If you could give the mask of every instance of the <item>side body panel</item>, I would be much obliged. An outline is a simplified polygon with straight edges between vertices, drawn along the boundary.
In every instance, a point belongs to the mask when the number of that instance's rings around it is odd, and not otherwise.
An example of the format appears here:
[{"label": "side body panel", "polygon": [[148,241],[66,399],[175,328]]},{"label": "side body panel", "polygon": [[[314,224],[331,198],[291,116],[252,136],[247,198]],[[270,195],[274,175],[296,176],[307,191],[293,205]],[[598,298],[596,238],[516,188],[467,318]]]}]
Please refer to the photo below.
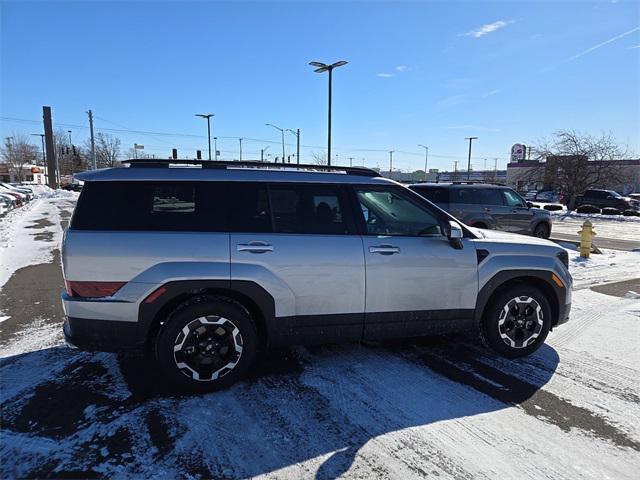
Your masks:
[{"label": "side body panel", "polygon": [[[313,235],[258,233],[232,233],[231,238],[231,281],[254,281],[274,297],[277,328],[281,334],[290,338],[290,343],[298,343],[298,339],[306,338],[311,330],[323,341],[350,340],[360,339],[362,334],[365,292],[364,258],[361,237],[353,235]],[[261,253],[246,247],[252,245],[261,246],[268,250]]]}]

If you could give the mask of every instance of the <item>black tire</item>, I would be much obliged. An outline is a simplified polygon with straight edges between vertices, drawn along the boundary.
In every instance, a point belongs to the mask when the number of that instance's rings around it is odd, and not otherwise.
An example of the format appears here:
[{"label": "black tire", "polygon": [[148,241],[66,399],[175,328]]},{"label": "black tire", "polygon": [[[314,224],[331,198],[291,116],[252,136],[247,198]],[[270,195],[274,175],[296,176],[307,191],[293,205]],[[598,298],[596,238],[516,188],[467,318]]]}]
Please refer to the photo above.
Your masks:
[{"label": "black tire", "polygon": [[636,216],[634,217],[640,216],[640,211],[633,210],[631,209],[626,209],[628,210],[624,210],[623,215],[626,216]]},{"label": "black tire", "polygon": [[539,223],[535,228],[533,233],[533,237],[534,236],[539,238],[548,239],[550,235],[550,229],[548,225],[544,223]]},{"label": "black tire", "polygon": [[[552,318],[550,305],[544,294],[537,288],[521,283],[513,286],[495,295],[486,308],[482,319],[481,332],[483,342],[494,351],[508,358],[515,358],[527,356],[537,350],[544,342],[550,329]],[[524,318],[524,324],[521,328],[515,326],[517,316],[513,315],[514,302],[521,309],[520,313]],[[534,311],[529,315],[525,315],[529,306]],[[522,335],[518,335],[518,331],[526,332]],[[511,323],[513,328],[509,329]]]},{"label": "black tire", "polygon": [[622,215],[622,212],[616,208],[612,207],[606,207],[601,210],[602,215]]},{"label": "black tire", "polygon": [[601,213],[601,209],[595,206],[588,204],[584,204],[576,208],[576,212],[579,213],[586,213],[588,214]]},{"label": "black tire", "polygon": [[[179,307],[170,315],[157,338],[155,351],[157,362],[168,380],[176,389],[197,392],[207,392],[225,388],[233,384],[249,370],[254,362],[258,346],[258,337],[256,327],[247,310],[240,304],[228,298],[216,296],[200,296],[189,301]],[[174,352],[174,346],[180,346],[180,350]]]}]

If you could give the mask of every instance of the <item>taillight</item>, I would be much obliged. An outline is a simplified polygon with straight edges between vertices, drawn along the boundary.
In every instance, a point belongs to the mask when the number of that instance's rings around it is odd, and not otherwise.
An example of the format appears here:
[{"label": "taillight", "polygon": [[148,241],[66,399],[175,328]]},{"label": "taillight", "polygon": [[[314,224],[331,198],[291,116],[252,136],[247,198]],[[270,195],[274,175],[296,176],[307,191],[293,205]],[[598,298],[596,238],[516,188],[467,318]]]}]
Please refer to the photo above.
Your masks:
[{"label": "taillight", "polygon": [[94,298],[98,298],[111,296],[117,292],[126,282],[104,282],[82,281],[66,281],[65,284],[67,294],[72,297]]}]

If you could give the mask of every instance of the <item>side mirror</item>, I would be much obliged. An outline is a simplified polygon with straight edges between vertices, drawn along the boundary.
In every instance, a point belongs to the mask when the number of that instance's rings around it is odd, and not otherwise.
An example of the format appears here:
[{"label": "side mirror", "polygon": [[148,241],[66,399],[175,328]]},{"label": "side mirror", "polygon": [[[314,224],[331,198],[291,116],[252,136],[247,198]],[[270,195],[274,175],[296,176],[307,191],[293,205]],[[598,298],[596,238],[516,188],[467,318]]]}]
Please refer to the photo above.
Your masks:
[{"label": "side mirror", "polygon": [[533,207],[533,203],[529,201],[527,201],[526,204],[527,208],[531,208]]},{"label": "side mirror", "polygon": [[448,237],[449,241],[453,248],[458,249],[462,249],[463,247],[462,239],[464,235],[463,236],[463,231],[461,225],[454,221],[449,221],[449,228]]}]

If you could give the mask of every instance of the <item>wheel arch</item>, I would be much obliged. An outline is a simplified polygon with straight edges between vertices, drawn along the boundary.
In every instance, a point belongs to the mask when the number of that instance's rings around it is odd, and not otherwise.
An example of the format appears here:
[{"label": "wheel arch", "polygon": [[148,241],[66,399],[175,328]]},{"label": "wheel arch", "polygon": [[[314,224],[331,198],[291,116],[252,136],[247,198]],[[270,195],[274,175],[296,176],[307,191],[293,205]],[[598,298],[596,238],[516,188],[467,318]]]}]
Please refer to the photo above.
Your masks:
[{"label": "wheel arch", "polygon": [[145,350],[148,352],[161,329],[163,320],[180,305],[198,296],[207,295],[223,296],[237,302],[247,310],[255,322],[261,347],[266,347],[269,343],[271,326],[275,316],[275,303],[273,298],[266,290],[256,283],[248,281],[206,280],[180,281],[170,282],[161,286],[167,290],[152,303],[142,303],[139,312],[139,333],[144,342]]},{"label": "wheel arch", "polygon": [[500,272],[495,275],[483,286],[478,295],[475,313],[475,324],[479,330],[484,314],[492,299],[494,298],[506,289],[518,284],[524,284],[538,288],[545,296],[549,302],[552,313],[552,318],[551,329],[558,324],[561,314],[561,308],[564,308],[563,297],[559,291],[559,287],[553,284],[551,279],[552,271],[533,271],[516,270]]}]

